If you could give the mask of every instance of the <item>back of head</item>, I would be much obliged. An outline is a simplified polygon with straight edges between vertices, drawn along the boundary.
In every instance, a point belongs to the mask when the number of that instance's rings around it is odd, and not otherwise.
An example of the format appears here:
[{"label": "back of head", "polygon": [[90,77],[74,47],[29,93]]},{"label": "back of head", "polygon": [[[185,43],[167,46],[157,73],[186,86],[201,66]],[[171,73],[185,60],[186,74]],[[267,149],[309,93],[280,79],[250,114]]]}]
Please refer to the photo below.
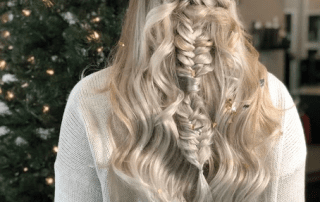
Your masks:
[{"label": "back of head", "polygon": [[[113,53],[112,72],[109,89],[114,116],[110,117],[109,123],[110,133],[115,141],[114,150],[111,157],[112,168],[120,179],[135,191],[139,197],[151,201],[189,201],[206,202],[212,201],[227,202],[253,201],[262,194],[272,179],[272,170],[265,161],[265,156],[276,143],[280,135],[282,110],[273,106],[268,89],[267,70],[258,60],[258,54],[250,42],[250,37],[245,31],[238,17],[235,0],[130,0],[119,44]],[[123,131],[113,127],[115,122],[123,126]],[[264,86],[259,82],[264,78]]]}]

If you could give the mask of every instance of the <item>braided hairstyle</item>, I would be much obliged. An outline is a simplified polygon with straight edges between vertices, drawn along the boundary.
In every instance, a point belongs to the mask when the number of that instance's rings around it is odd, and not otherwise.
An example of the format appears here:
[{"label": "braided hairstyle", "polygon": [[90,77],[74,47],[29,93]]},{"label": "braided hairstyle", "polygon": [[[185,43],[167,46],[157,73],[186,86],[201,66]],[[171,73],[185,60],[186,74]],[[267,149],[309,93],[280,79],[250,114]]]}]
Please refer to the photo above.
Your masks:
[{"label": "braided hairstyle", "polygon": [[[207,24],[201,22],[206,16],[209,9],[203,9],[199,15],[194,15],[194,7],[198,7],[204,3],[200,0],[196,1],[185,0],[180,2],[173,17],[176,21],[176,34],[174,42],[177,49],[177,58],[179,62],[177,66],[177,74],[180,78],[180,86],[184,88],[185,96],[176,113],[175,119],[180,125],[178,144],[187,160],[199,169],[199,177],[198,184],[199,190],[196,197],[200,202],[206,200],[212,201],[210,188],[203,174],[203,168],[204,164],[212,155],[211,146],[213,143],[214,128],[203,99],[201,95],[199,95],[201,79],[203,76],[214,69],[212,65],[213,58],[212,57],[213,42],[208,34],[205,30],[208,29]],[[208,193],[201,193],[201,190],[204,190]]]},{"label": "braided hairstyle", "polygon": [[[270,150],[280,135],[279,129],[283,110],[273,106],[268,90],[267,80],[263,80],[264,88],[260,88],[260,79],[266,78],[267,70],[258,60],[258,54],[248,40],[242,25],[237,17],[235,0],[131,0],[128,9],[119,44],[115,50],[109,84],[111,106],[113,113],[108,122],[109,132],[112,136],[113,151],[110,158],[111,170],[136,193],[138,198],[148,201],[228,202],[253,201],[263,193],[271,179],[271,173],[263,155],[267,155],[266,149]],[[109,192],[113,201],[122,201],[120,190],[114,189]],[[135,201],[131,196],[128,201]]]}]

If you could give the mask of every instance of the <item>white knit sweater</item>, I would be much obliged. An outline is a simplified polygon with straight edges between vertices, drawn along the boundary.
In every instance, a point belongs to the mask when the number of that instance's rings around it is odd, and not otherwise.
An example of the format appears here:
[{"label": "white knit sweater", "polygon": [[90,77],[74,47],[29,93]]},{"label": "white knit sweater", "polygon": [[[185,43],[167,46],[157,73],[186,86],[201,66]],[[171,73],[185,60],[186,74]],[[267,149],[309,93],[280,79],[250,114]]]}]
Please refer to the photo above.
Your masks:
[{"label": "white knit sweater", "polygon": [[[59,140],[57,157],[54,165],[55,173],[55,202],[107,202],[111,201],[108,187],[112,186],[122,191],[122,201],[139,201],[130,189],[111,180],[113,175],[109,171],[108,162],[112,149],[107,128],[106,120],[111,114],[109,97],[109,93],[98,91],[105,88],[111,68],[106,68],[85,77],[77,83],[69,94],[62,121]],[[303,128],[296,107],[286,111],[282,124],[284,133],[272,154],[270,160],[278,171],[278,176],[277,180],[270,184],[264,194],[259,200],[265,202],[305,202],[305,170],[307,150]],[[284,84],[272,74],[268,72],[269,87],[271,98],[275,106],[281,106],[284,108],[288,108],[294,104],[293,100]]]}]

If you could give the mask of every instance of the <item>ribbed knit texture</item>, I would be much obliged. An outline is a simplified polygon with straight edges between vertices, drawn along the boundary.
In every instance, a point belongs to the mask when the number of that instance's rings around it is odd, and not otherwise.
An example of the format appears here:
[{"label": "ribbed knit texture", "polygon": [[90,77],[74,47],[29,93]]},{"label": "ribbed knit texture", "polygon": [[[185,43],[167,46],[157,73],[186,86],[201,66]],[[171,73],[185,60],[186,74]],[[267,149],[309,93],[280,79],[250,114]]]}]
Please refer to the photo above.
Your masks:
[{"label": "ribbed knit texture", "polygon": [[[110,141],[112,141],[107,131],[107,120],[111,113],[109,92],[103,90],[107,84],[111,68],[107,68],[96,72],[84,78],[77,83],[71,91],[68,97],[61,125],[57,157],[54,165],[55,175],[55,202],[117,202],[112,200],[109,191],[111,187],[122,191],[121,199],[116,201],[126,202],[140,201],[131,190],[115,180],[114,173],[109,172],[109,161],[112,150]],[[260,197],[259,201],[264,202],[305,202],[305,170],[307,150],[305,137],[301,121],[296,106],[286,112],[282,121],[283,135],[270,156],[269,160],[276,169],[278,178],[270,184],[264,194]],[[275,106],[282,106],[282,108],[290,108],[294,103],[292,98],[284,84],[272,74],[268,72],[269,88],[272,101]]]}]

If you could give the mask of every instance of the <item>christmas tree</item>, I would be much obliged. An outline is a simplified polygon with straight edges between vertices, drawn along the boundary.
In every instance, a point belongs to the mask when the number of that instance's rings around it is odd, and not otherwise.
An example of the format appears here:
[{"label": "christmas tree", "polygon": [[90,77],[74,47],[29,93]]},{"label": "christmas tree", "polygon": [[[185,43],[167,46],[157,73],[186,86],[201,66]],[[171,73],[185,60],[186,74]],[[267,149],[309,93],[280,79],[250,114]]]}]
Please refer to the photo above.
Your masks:
[{"label": "christmas tree", "polygon": [[[6,202],[29,201],[53,201],[54,195],[54,164],[58,150],[58,142],[61,122],[66,102],[70,91],[80,79],[83,70],[95,66],[94,72],[105,67],[110,52],[119,38],[123,16],[129,0],[119,0],[115,1],[97,0],[84,1],[74,0],[32,0],[12,0],[10,1],[0,1],[0,79],[0,129],[0,201]],[[90,75],[87,71],[84,76]]]}]

